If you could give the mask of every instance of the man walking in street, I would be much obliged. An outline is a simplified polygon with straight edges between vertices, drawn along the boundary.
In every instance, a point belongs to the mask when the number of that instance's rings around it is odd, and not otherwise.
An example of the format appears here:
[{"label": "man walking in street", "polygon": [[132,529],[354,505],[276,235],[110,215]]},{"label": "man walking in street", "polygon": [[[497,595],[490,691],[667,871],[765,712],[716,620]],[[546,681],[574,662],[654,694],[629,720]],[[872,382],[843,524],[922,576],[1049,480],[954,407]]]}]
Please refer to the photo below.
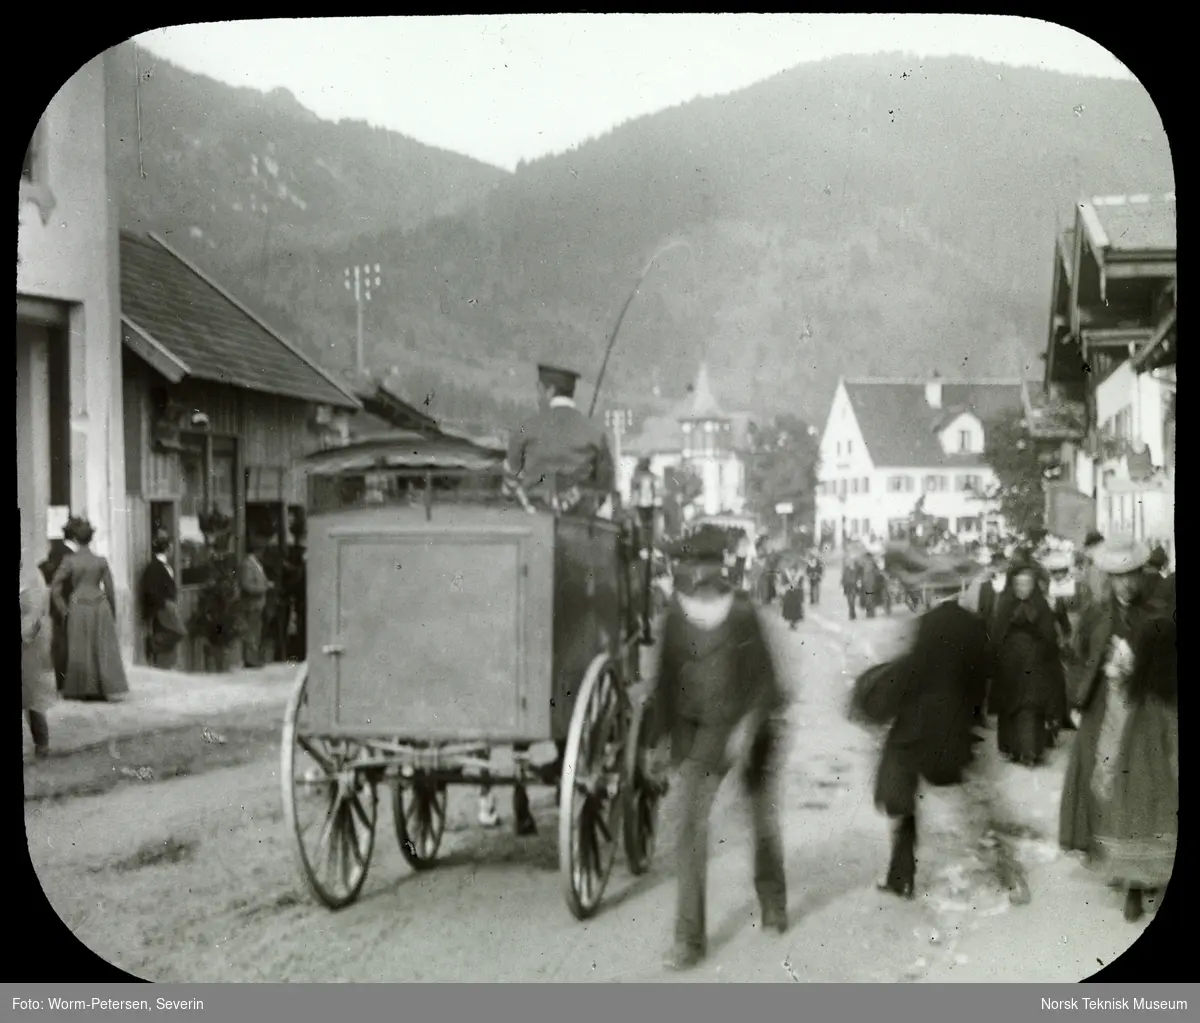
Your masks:
[{"label": "man walking in street", "polygon": [[[678,560],[675,596],[664,624],[659,671],[652,706],[652,742],[669,738],[671,759],[680,774],[682,817],[677,845],[678,891],[674,944],[666,964],[671,969],[687,969],[699,963],[707,953],[706,888],[710,814],[717,791],[730,768],[737,762],[751,803],[754,838],[754,881],[764,929],[783,933],[787,928],[787,892],[774,786],[786,699],[759,618],[747,594],[733,589],[721,573],[725,539],[719,530],[702,529],[671,551]],[[738,738],[744,739],[745,755],[734,752]]]}]

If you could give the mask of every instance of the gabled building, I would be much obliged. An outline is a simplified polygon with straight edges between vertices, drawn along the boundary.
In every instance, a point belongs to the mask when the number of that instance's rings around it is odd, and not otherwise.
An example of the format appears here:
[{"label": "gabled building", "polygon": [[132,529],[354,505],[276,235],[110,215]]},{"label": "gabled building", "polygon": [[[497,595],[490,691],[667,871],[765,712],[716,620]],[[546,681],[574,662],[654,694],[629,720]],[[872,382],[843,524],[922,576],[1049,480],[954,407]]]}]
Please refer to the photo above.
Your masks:
[{"label": "gabled building", "polygon": [[1072,226],[1056,242],[1054,288],[1041,394],[1030,394],[1028,403],[1031,431],[1042,444],[1056,480],[1049,487],[1047,526],[1067,536],[1095,527],[1104,533],[1124,533],[1174,546],[1174,411],[1177,289],[1175,195],[1160,196],[1112,196],[1078,204]]},{"label": "gabled building", "polygon": [[995,505],[983,498],[996,481],[984,457],[987,425],[1002,416],[1021,416],[1021,380],[947,381],[935,375],[929,380],[881,379],[842,379],[838,384],[821,440],[815,535],[839,547],[852,540],[903,536],[919,500],[924,500],[923,511],[948,532],[967,542],[1003,528]]},{"label": "gabled building", "polygon": [[652,472],[661,480],[668,469],[681,465],[688,465],[701,481],[704,490],[695,510],[696,515],[744,514],[747,502],[745,453],[748,449],[751,417],[748,413],[731,413],[724,410],[713,393],[706,364],[701,364],[696,381],[687,397],[670,415],[646,418],[638,434],[622,444],[617,487],[624,501],[630,500],[630,483],[639,459],[649,458]]},{"label": "gabled building", "polygon": [[[186,624],[211,573],[201,518],[214,509],[231,520],[234,547],[241,555],[251,537],[272,537],[286,549],[289,527],[305,508],[307,483],[302,464],[307,453],[337,444],[348,435],[347,420],[361,405],[351,388],[326,372],[228,292],[218,282],[156,234],[120,232],[120,290],[123,355],[119,360],[124,429],[124,505],[127,509],[128,584],[132,592],[151,557],[150,541],[157,530],[172,537],[180,614]],[[203,669],[207,655],[199,641],[184,645],[181,668]],[[139,641],[133,653],[140,658],[144,652]]]}]

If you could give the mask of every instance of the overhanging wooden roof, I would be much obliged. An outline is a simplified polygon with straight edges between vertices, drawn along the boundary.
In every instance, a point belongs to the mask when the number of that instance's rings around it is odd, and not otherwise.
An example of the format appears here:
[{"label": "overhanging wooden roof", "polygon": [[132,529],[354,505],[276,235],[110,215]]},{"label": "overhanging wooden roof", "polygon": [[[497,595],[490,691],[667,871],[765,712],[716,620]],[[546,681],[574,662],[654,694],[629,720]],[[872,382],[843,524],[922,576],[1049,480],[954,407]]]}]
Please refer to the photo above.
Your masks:
[{"label": "overhanging wooden roof", "polygon": [[192,378],[334,407],[356,409],[361,406],[355,395],[261,320],[201,270],[155,234],[143,235],[122,231],[120,241],[121,314],[124,343],[171,382]]}]

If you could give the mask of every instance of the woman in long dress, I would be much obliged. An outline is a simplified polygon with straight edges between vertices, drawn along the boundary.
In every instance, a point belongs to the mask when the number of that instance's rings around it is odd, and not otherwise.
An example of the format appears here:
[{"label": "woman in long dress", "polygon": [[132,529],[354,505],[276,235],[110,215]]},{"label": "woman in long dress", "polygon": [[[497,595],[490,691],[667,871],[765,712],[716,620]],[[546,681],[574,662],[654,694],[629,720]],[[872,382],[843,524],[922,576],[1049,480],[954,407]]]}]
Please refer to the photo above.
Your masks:
[{"label": "woman in long dress", "polygon": [[22,656],[22,709],[26,714],[35,747],[35,755],[41,757],[49,754],[49,730],[46,715],[54,700],[56,692],[50,646],[51,628],[49,613],[49,591],[37,566],[23,553],[21,567],[20,594]]},{"label": "woman in long dress", "polygon": [[804,604],[803,575],[799,565],[793,561],[788,562],[784,574],[784,594],[782,602],[782,615],[792,629],[796,629],[799,622],[804,619]]},{"label": "woman in long dress", "polygon": [[1038,583],[1036,566],[1030,561],[1017,559],[1010,570],[1007,588],[1000,598],[992,637],[995,653],[993,704],[998,716],[997,743],[1001,753],[1026,766],[1035,766],[1042,761],[1050,732],[1049,722],[1057,707],[1056,695],[1062,681],[1058,634],[1053,613]]},{"label": "woman in long dress", "polygon": [[1142,569],[1150,554],[1143,544],[1108,545],[1098,556],[1098,564],[1109,576],[1109,599],[1088,609],[1076,633],[1077,657],[1072,669],[1072,700],[1084,712],[1064,781],[1060,820],[1060,844],[1064,850],[1085,852],[1092,867],[1126,892],[1125,915],[1131,922],[1143,916],[1143,893],[1166,887],[1175,863],[1178,820],[1178,784],[1177,633],[1172,606],[1144,594]]},{"label": "woman in long dress", "polygon": [[[60,564],[52,585],[52,598],[61,615],[65,616],[68,636],[68,661],[63,697],[77,700],[108,700],[128,693],[128,685],[117,639],[115,589],[108,561],[91,551],[90,545],[95,530],[85,518],[71,518],[64,533],[78,548]],[[69,591],[69,599],[63,596]]]}]

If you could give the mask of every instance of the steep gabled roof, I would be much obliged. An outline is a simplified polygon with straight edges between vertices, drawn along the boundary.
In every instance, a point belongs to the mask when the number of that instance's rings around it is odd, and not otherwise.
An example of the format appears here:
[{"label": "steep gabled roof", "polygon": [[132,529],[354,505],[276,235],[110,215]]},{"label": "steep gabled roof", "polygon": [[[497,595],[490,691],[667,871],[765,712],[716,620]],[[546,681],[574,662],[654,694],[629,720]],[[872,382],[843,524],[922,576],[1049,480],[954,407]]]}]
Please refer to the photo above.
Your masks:
[{"label": "steep gabled roof", "polygon": [[981,455],[947,454],[942,448],[937,435],[958,415],[969,411],[986,426],[995,416],[1011,413],[1015,418],[1022,414],[1021,380],[942,381],[942,408],[932,409],[926,399],[926,381],[886,379],[844,380],[844,385],[869,454],[877,467],[901,467],[924,468],[983,466]]},{"label": "steep gabled roof", "polygon": [[120,237],[120,292],[126,344],[174,381],[188,377],[340,408],[359,408],[356,396],[264,323],[199,269],[155,235],[141,235],[123,230]]}]

